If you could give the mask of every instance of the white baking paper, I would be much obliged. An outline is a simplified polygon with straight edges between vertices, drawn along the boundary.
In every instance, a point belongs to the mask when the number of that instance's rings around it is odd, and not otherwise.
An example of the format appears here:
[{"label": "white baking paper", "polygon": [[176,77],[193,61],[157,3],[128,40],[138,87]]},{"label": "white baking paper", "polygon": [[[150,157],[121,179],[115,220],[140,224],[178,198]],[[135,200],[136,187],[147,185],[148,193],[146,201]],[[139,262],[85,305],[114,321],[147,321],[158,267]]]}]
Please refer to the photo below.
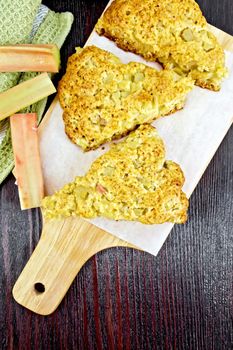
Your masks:
[{"label": "white baking paper", "polygon": [[[184,191],[190,196],[231,125],[233,118],[233,54],[226,51],[226,59],[229,70],[229,76],[223,84],[220,92],[213,92],[196,87],[189,95],[184,109],[170,116],[161,119],[153,123],[158,130],[165,143],[167,152],[166,158],[179,163],[185,174],[186,179]],[[62,116],[62,110],[58,102],[55,108],[40,132],[40,148],[47,195],[52,194],[68,182],[73,181],[76,176],[85,174],[94,160],[108,149],[108,144],[104,149],[83,153],[81,149],[70,141],[64,131]],[[118,222],[102,218],[98,218],[90,221],[100,228],[152,254],[156,256],[173,227],[173,224],[153,225],[145,225],[135,222]],[[119,56],[124,63],[131,61],[143,62],[149,65],[161,69],[157,63],[148,63],[138,56],[121,50],[110,40],[93,33],[87,44],[98,46]]]}]

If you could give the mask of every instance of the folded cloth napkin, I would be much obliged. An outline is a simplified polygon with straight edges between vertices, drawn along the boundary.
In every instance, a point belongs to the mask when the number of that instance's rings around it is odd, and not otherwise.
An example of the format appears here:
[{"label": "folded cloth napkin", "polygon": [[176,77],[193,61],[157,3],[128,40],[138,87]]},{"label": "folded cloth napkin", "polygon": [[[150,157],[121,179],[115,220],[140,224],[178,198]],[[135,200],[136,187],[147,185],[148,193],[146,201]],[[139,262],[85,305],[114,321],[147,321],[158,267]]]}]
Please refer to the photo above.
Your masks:
[{"label": "folded cloth napkin", "polygon": [[[73,20],[73,16],[70,12],[60,13],[56,13],[50,10],[45,6],[41,4],[41,0],[0,0],[0,45],[29,43],[40,44],[55,43],[60,49],[63,44],[71,28]],[[0,185],[12,170],[14,163],[9,122],[8,118],[0,122]],[[0,93],[14,86],[20,82],[24,81],[36,75],[36,73],[0,73]],[[45,99],[25,109],[24,112],[35,112],[38,116],[38,121],[41,120],[46,104],[47,99]]]}]

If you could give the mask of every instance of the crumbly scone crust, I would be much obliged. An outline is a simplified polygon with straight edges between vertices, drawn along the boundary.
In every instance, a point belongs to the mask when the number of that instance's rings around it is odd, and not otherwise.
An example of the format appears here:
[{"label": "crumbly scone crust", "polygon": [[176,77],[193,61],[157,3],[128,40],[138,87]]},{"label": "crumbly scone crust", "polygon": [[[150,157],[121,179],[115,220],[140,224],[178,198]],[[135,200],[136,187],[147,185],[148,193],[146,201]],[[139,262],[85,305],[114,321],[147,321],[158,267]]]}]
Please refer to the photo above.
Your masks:
[{"label": "crumbly scone crust", "polygon": [[107,142],[122,137],[140,125],[146,123],[150,123],[155,119],[170,114],[174,111],[183,108],[187,94],[192,90],[194,83],[191,78],[182,77],[171,71],[158,71],[141,63],[133,62],[124,65],[114,54],[93,46],[82,49],[78,48],[76,53],[69,58],[66,73],[59,83],[58,94],[61,105],[64,111],[63,116],[66,132],[70,139],[85,151],[94,149]]},{"label": "crumbly scone crust", "polygon": [[225,57],[223,49],[213,34],[208,31],[206,20],[203,15],[198,4],[193,0],[115,0],[100,19],[95,27],[98,34],[103,35],[116,42],[117,45],[124,50],[133,52],[142,56],[147,60],[160,62],[165,69],[174,69],[178,74],[191,76],[199,86],[216,91],[220,89],[222,80],[226,76],[227,72],[225,65]]},{"label": "crumbly scone crust", "polygon": [[77,177],[74,182],[66,185],[59,191],[52,196],[44,198],[42,207],[44,215],[47,219],[61,217],[77,216],[87,218],[92,218],[100,216],[116,220],[120,220],[139,221],[145,224],[158,224],[166,222],[180,223],[184,223],[187,219],[188,200],[182,191],[182,187],[184,183],[184,176],[180,166],[173,162],[165,160],[165,151],[163,141],[159,136],[156,129],[149,125],[143,125],[133,132],[123,141],[113,145],[110,150],[93,162],[92,166],[85,176]]}]

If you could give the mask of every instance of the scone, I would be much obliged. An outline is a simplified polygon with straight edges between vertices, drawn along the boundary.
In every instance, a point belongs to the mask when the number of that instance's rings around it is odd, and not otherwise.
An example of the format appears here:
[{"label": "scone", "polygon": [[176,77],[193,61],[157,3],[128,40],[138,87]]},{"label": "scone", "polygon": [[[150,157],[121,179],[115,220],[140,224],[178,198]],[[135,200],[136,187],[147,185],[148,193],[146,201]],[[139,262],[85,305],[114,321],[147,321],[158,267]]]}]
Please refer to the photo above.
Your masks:
[{"label": "scone", "polygon": [[112,54],[96,47],[92,46],[82,49],[78,48],[76,53],[69,58],[66,73],[59,83],[58,94],[61,105],[64,111],[63,116],[66,132],[70,139],[85,151],[95,149],[106,142],[122,137],[141,124],[149,123],[158,118],[169,114],[183,107],[188,93],[195,86],[191,78],[184,78],[171,71],[159,71],[140,63],[132,62],[128,64],[122,64],[119,58]]},{"label": "scone", "polygon": [[174,69],[179,75],[192,77],[195,81],[196,85],[216,91],[220,89],[222,80],[226,76],[225,59],[224,51],[213,34],[208,31],[207,23],[197,3],[193,0],[115,0],[97,23],[96,28],[97,33],[105,36],[115,41],[118,46],[124,50],[133,52],[142,56],[147,60],[160,62],[165,69]]},{"label": "scone", "polygon": [[59,191],[53,195],[44,199],[42,205],[44,215],[48,219],[59,217],[77,216],[87,218],[94,218],[100,216],[116,220],[120,220],[139,221],[145,224],[158,224],[166,222],[179,223],[184,223],[187,219],[188,200],[182,191],[182,187],[184,183],[184,177],[182,171],[178,165],[174,162],[165,160],[165,152],[164,145],[155,128],[150,125],[142,125],[121,142],[113,145],[110,150],[93,162],[92,166],[85,176],[77,177],[74,182],[66,185]]}]

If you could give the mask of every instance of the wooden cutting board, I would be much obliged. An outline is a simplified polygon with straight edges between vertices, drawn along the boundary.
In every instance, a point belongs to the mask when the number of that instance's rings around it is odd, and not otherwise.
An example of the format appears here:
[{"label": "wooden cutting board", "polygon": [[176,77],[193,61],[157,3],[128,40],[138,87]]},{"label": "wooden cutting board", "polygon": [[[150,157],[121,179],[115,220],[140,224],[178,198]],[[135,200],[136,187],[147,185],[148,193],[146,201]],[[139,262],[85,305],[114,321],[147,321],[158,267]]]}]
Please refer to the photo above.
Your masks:
[{"label": "wooden cutting board", "polygon": [[[41,315],[47,315],[52,313],[57,307],[63,298],[77,274],[88,259],[95,254],[102,250],[112,247],[119,246],[137,248],[130,244],[110,234],[79,218],[71,218],[63,220],[53,220],[48,222],[44,220],[41,238],[35,250],[16,283],[13,289],[13,296],[17,302],[32,311]],[[210,25],[210,30],[216,35],[223,46],[226,50],[233,51],[233,37]],[[49,118],[54,108],[58,102],[56,98],[47,113],[42,124],[42,129]]]}]

